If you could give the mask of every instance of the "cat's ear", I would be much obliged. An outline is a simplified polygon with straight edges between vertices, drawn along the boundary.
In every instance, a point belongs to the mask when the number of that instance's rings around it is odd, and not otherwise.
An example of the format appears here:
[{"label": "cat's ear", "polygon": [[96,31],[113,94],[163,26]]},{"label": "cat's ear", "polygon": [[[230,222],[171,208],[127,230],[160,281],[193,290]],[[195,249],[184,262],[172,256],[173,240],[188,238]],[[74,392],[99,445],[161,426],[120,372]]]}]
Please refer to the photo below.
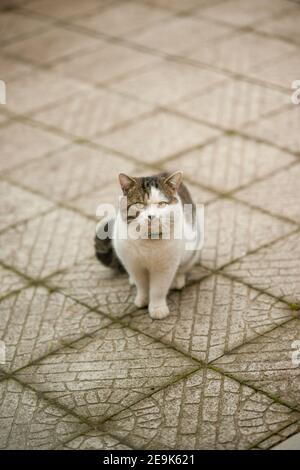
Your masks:
[{"label": "cat's ear", "polygon": [[164,179],[165,184],[167,184],[175,191],[177,191],[182,181],[183,176],[183,172],[181,171],[177,171],[166,177],[165,181]]},{"label": "cat's ear", "polygon": [[136,184],[136,180],[133,178],[123,173],[120,173],[119,176],[119,180],[123,193],[126,194],[131,187],[135,184]]}]

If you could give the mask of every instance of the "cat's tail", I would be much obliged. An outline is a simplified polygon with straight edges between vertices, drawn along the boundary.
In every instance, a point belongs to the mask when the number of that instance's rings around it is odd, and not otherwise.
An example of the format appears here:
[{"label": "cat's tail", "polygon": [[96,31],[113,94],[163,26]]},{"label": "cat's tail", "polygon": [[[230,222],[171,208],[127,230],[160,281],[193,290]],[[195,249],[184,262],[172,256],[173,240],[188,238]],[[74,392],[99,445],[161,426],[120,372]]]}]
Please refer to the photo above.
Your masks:
[{"label": "cat's tail", "polygon": [[[112,220],[109,221],[106,221],[98,227],[95,237],[95,252],[96,256],[101,263],[106,266],[121,272],[126,272],[116,253],[115,252],[112,241],[113,225],[114,225]],[[99,238],[99,233],[106,233],[107,235],[104,239],[104,237]]]}]

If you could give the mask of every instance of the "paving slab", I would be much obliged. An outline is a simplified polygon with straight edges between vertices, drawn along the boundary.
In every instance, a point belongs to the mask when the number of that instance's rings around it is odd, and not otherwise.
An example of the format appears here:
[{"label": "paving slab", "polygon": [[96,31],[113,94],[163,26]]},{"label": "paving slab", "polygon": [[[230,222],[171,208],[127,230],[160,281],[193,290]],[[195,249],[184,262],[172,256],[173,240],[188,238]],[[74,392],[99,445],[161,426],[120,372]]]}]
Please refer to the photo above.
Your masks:
[{"label": "paving slab", "polygon": [[237,378],[250,386],[255,387],[288,404],[299,409],[300,380],[299,355],[299,344],[300,322],[299,318],[297,318],[253,340],[248,344],[242,346],[234,352],[230,353],[214,362],[217,367]]},{"label": "paving slab", "polygon": [[219,275],[213,275],[178,292],[174,291],[169,297],[171,315],[158,323],[150,318],[146,310],[133,313],[123,318],[129,325],[158,339],[169,345],[174,347],[195,358],[205,362],[210,362],[242,344],[281,324],[292,317],[292,312],[286,305],[264,294],[258,292],[240,283]]},{"label": "paving slab", "polygon": [[233,191],[241,186],[248,185],[256,181],[267,176],[278,169],[287,166],[291,163],[297,161],[297,157],[287,152],[267,144],[235,135],[230,136],[224,136],[205,146],[191,151],[184,154],[167,162],[164,166],[167,170],[176,170],[180,168],[188,178],[197,183],[202,184],[213,189],[224,193]]},{"label": "paving slab", "polygon": [[227,273],[242,280],[246,283],[270,293],[278,298],[282,298],[291,303],[300,304],[300,237],[299,233],[295,233],[265,248],[260,249],[256,253],[249,255],[226,268]]},{"label": "paving slab", "polygon": [[154,449],[159,450],[170,449],[245,449],[260,438],[294,420],[296,415],[288,408],[272,401],[269,397],[231,379],[210,370],[201,370],[186,378],[160,391],[132,406],[105,423],[104,428],[118,437],[124,439],[128,444],[140,449]]},{"label": "paving slab", "polygon": [[0,328],[1,332],[1,340],[5,342],[6,354],[6,361],[0,367],[6,371],[12,371],[21,368],[61,347],[95,331],[109,324],[109,320],[97,313],[91,311],[81,305],[59,293],[51,293],[43,287],[30,287],[4,299],[0,304],[1,312]]},{"label": "paving slab", "polygon": [[17,375],[22,381],[29,384],[36,390],[44,393],[46,397],[54,399],[63,406],[88,420],[92,423],[99,423],[164,386],[174,381],[179,377],[197,368],[196,363],[181,354],[146,336],[115,324],[101,330],[91,338],[86,338],[60,350],[36,364],[19,371]]},{"label": "paving slab", "polygon": [[41,279],[61,269],[64,269],[92,255],[94,251],[92,242],[95,231],[95,224],[83,217],[71,211],[63,209],[56,209],[45,215],[39,216],[32,220],[22,223],[15,227],[7,230],[0,235],[0,243],[2,247],[0,255],[0,259],[7,264],[27,275],[36,279]]},{"label": "paving slab", "polygon": [[39,450],[50,449],[58,446],[71,439],[77,435],[88,430],[88,426],[72,415],[39,397],[35,392],[23,386],[14,380],[11,379],[0,382],[0,395],[1,399],[0,414],[1,431],[0,442],[0,448],[8,450]]}]

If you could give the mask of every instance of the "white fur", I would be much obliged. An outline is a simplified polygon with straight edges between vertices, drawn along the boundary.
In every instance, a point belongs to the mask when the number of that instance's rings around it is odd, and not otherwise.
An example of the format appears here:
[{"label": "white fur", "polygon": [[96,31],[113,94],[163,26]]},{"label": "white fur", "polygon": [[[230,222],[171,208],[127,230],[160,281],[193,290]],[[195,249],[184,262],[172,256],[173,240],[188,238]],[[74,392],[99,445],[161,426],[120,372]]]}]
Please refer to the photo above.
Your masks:
[{"label": "white fur", "polygon": [[[154,319],[161,319],[166,317],[169,313],[166,299],[169,289],[173,287],[181,289],[185,284],[185,274],[197,260],[198,249],[197,245],[199,241],[195,240],[194,250],[186,250],[186,238],[175,239],[173,235],[170,239],[145,239],[141,237],[137,239],[132,238],[122,239],[120,234],[125,232],[127,224],[118,212],[114,227],[113,244],[117,255],[125,267],[130,277],[130,283],[136,285],[137,291],[135,301],[136,307],[148,307],[150,316]],[[163,226],[169,219],[170,210],[173,210],[179,227],[184,228],[185,233],[192,233],[192,228],[184,216],[181,201],[177,194],[179,202],[165,207],[159,207],[158,203],[167,199],[157,188],[152,188],[148,203],[136,220],[144,229],[141,233],[148,235],[148,214],[160,219]]]}]

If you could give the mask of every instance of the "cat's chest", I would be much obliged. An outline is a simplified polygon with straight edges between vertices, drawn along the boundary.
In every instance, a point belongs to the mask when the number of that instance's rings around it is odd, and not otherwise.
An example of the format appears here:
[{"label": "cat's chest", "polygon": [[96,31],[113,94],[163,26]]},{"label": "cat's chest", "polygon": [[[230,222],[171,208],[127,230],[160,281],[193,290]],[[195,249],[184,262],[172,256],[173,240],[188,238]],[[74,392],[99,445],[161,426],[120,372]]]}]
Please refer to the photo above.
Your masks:
[{"label": "cat's chest", "polygon": [[179,245],[177,241],[171,240],[164,241],[160,240],[153,240],[144,242],[139,240],[125,240],[122,247],[119,247],[122,253],[123,257],[128,258],[142,264],[147,267],[151,267],[155,266],[157,267],[162,266],[166,264],[172,259],[176,256],[177,258],[179,251]]}]

